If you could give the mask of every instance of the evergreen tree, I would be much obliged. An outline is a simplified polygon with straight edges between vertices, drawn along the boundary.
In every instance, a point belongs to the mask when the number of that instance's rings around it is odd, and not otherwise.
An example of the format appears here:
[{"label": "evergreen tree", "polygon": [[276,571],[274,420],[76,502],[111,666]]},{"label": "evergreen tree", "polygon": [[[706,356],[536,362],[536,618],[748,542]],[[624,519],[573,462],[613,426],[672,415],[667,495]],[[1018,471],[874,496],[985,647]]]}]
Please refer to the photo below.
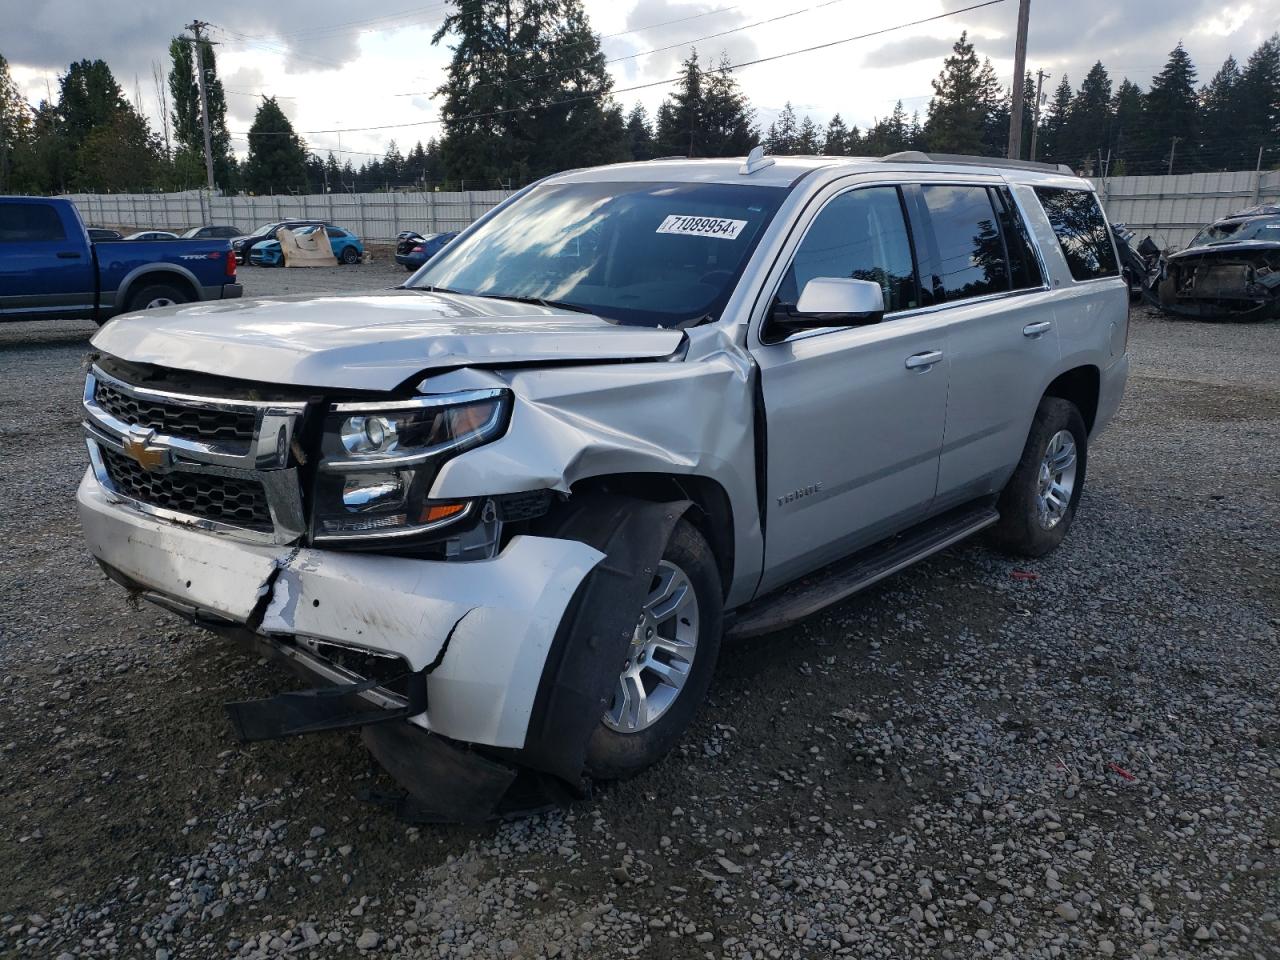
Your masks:
[{"label": "evergreen tree", "polygon": [[846,145],[847,155],[857,156],[869,153],[863,134],[858,125],[850,127],[846,141]]},{"label": "evergreen tree", "polygon": [[626,122],[626,141],[632,159],[638,161],[652,160],[656,155],[654,133],[649,121],[647,112],[642,104],[636,103],[628,114]]},{"label": "evergreen tree", "polygon": [[995,150],[994,141],[998,136],[993,115],[999,107],[1001,92],[989,59],[980,64],[965,32],[953,47],[953,54],[945,59],[942,71],[933,82],[934,96],[930,101],[924,135],[930,149],[942,153],[981,154]]},{"label": "evergreen tree", "polygon": [[1174,172],[1186,172],[1197,169],[1198,107],[1195,90],[1196,70],[1180,42],[1170,54],[1165,67],[1153,80],[1144,102],[1144,127],[1146,146],[1143,170],[1130,172],[1167,173],[1171,150],[1176,158],[1173,167]]},{"label": "evergreen tree", "polygon": [[33,122],[32,111],[11,76],[7,60],[0,54],[0,194],[16,189],[14,172],[20,156],[28,145],[32,134]]},{"label": "evergreen tree", "polygon": [[1034,127],[1035,109],[1034,109],[1036,93],[1035,82],[1029,71],[1024,78],[1023,103],[1023,110],[1020,159],[1030,159],[1030,144]]},{"label": "evergreen tree", "polygon": [[132,109],[125,99],[122,90],[104,61],[83,59],[70,65],[68,72],[59,79],[60,92],[58,110],[61,130],[73,150],[78,150],[95,127],[112,123],[120,114]]},{"label": "evergreen tree", "polygon": [[[174,157],[175,172],[181,182],[202,184],[205,180],[203,130],[198,82],[196,77],[193,43],[176,37],[170,41],[169,50],[171,64],[168,80],[174,136],[178,146]],[[213,44],[202,43],[201,59],[205,74],[215,183],[226,190],[233,185],[235,166],[226,119],[226,94],[217,72]]]},{"label": "evergreen tree", "polygon": [[1067,163],[1076,146],[1070,142],[1070,117],[1073,95],[1068,76],[1064,74],[1049,102],[1040,136],[1039,158],[1049,162]]},{"label": "evergreen tree", "polygon": [[704,95],[700,125],[702,155],[713,157],[728,157],[745,155],[757,144],[758,134],[754,121],[754,110],[732,74],[728,57],[724,54],[714,69],[704,73]]},{"label": "evergreen tree", "polygon": [[829,121],[824,135],[822,153],[829,156],[839,156],[848,155],[849,149],[849,131],[838,112]]},{"label": "evergreen tree", "polygon": [[776,155],[789,155],[795,153],[798,134],[798,127],[794,110],[791,104],[788,100],[775,122],[770,125],[766,141],[766,149],[769,154]]},{"label": "evergreen tree", "polygon": [[1241,87],[1242,75],[1234,56],[1228,56],[1219,70],[1200,94],[1201,124],[1200,156],[1207,169],[1239,170],[1249,150],[1238,138],[1237,121],[1242,117],[1241,102]]},{"label": "evergreen tree", "polygon": [[256,113],[248,134],[248,157],[244,173],[246,184],[254,193],[286,192],[306,186],[307,150],[274,97],[264,97]]},{"label": "evergreen tree", "polygon": [[1112,163],[1108,173],[1118,176],[1129,172],[1128,161],[1135,156],[1136,145],[1142,127],[1144,103],[1143,94],[1138,86],[1125,78],[1121,82],[1115,93],[1112,106],[1113,125],[1112,130]]},{"label": "evergreen tree", "polygon": [[656,131],[656,138],[660,154],[666,156],[701,156],[698,147],[702,133],[700,126],[705,107],[704,75],[699,65],[697,51],[693,49],[686,60],[682,62],[679,77],[673,89],[660,107]]},{"label": "evergreen tree", "polygon": [[1234,135],[1235,139],[1247,153],[1242,169],[1252,169],[1257,161],[1257,153],[1260,147],[1264,148],[1263,166],[1275,167],[1280,160],[1280,33],[1273,35],[1259,46],[1249,58],[1241,74],[1239,89],[1237,123]]},{"label": "evergreen tree", "polygon": [[795,153],[803,156],[817,155],[821,152],[820,133],[818,127],[809,116],[805,115],[798,129],[795,146]]},{"label": "evergreen tree", "polygon": [[1089,71],[1072,101],[1069,116],[1069,134],[1066,139],[1072,154],[1067,161],[1073,168],[1092,171],[1096,175],[1101,175],[1099,153],[1105,159],[1111,138],[1112,114],[1111,110],[1112,86],[1110,77],[1099,60]]},{"label": "evergreen tree", "polygon": [[108,120],[93,127],[77,152],[77,182],[80,187],[99,192],[143,192],[154,186],[159,177],[163,146],[143,118],[132,109],[117,112]]},{"label": "evergreen tree", "polygon": [[612,82],[597,35],[592,32],[580,0],[459,0],[432,38],[437,44],[447,36],[454,38],[447,82],[439,88],[446,133],[441,148],[449,178],[476,181],[526,181],[564,168],[612,162],[626,155],[620,111],[608,107]]}]

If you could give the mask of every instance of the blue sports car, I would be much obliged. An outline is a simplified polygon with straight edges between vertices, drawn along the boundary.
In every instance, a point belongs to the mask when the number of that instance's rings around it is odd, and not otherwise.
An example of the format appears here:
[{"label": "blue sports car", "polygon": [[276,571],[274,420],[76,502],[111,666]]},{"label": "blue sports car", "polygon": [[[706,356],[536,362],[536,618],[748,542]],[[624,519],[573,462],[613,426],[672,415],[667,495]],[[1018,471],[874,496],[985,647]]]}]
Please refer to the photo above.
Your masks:
[{"label": "blue sports car", "polygon": [[[355,264],[361,261],[365,252],[361,241],[351,233],[339,227],[314,225],[295,230],[298,236],[306,236],[320,229],[326,230],[334,254],[340,264]],[[254,244],[250,252],[250,264],[267,267],[283,265],[283,257],[280,244],[276,239],[269,239]]]},{"label": "blue sports car", "polygon": [[458,235],[458,231],[435,234],[422,235],[415,232],[407,231],[398,235],[395,257],[396,261],[412,272],[418,269]]}]

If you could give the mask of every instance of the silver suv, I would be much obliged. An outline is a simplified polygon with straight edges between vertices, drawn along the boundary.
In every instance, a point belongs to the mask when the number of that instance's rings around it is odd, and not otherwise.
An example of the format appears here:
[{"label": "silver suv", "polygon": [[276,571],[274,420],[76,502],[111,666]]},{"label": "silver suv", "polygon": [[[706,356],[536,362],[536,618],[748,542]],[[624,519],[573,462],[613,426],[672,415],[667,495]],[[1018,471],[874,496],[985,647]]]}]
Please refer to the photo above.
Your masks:
[{"label": "silver suv", "polygon": [[1052,167],[910,153],[884,158],[764,158],[758,151],[745,160],[663,160],[562,173],[527,188],[477,222],[398,289],[374,295],[216,303],[123,316],[100,330],[83,398],[90,467],[77,494],[85,536],[109,576],[144,598],[286,662],[322,686],[227,706],[238,735],[251,740],[353,726],[426,815],[471,820],[529,802],[528,797],[577,789],[590,777],[625,778],[661,758],[681,736],[709,686],[722,637],[772,632],[981,530],[1007,552],[1039,557],[1063,541],[1081,499],[1089,443],[1116,412],[1126,379],[1127,295],[1107,222],[1089,183]]}]

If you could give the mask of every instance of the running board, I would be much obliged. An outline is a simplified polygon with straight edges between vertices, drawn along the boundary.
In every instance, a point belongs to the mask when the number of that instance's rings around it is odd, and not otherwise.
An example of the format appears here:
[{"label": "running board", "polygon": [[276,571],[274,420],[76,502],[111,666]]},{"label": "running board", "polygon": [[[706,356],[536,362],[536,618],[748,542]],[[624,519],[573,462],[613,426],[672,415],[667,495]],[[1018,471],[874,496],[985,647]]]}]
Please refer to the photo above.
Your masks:
[{"label": "running board", "polygon": [[999,518],[999,513],[985,502],[955,509],[860,551],[746,605],[735,612],[725,630],[726,637],[743,638],[769,633],[795,623],[876,583],[994,524]]}]

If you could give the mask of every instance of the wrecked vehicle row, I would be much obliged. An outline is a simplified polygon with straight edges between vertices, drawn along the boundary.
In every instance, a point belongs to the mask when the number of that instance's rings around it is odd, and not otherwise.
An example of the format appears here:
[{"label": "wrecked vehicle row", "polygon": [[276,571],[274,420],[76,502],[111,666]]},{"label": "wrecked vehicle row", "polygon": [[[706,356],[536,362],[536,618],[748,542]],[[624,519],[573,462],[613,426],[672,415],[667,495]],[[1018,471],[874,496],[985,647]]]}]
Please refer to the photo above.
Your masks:
[{"label": "wrecked vehicle row", "polygon": [[1127,374],[1125,287],[1105,219],[1088,183],[1050,168],[911,154],[885,160],[770,158],[756,153],[745,161],[660,161],[560,174],[520,192],[461,234],[399,289],[381,295],[250,301],[125,317],[99,331],[83,397],[90,466],[77,495],[86,539],[110,577],[148,600],[287,663],[320,687],[227,705],[236,733],[250,740],[358,726],[370,750],[406,790],[401,808],[422,817],[469,820],[566,798],[584,789],[585,777],[629,777],[661,758],[677,742],[709,686],[723,636],[761,634],[793,622],[979,530],[1010,551],[1041,556],[1066,536],[1084,485],[1088,443],[1115,413]]}]

